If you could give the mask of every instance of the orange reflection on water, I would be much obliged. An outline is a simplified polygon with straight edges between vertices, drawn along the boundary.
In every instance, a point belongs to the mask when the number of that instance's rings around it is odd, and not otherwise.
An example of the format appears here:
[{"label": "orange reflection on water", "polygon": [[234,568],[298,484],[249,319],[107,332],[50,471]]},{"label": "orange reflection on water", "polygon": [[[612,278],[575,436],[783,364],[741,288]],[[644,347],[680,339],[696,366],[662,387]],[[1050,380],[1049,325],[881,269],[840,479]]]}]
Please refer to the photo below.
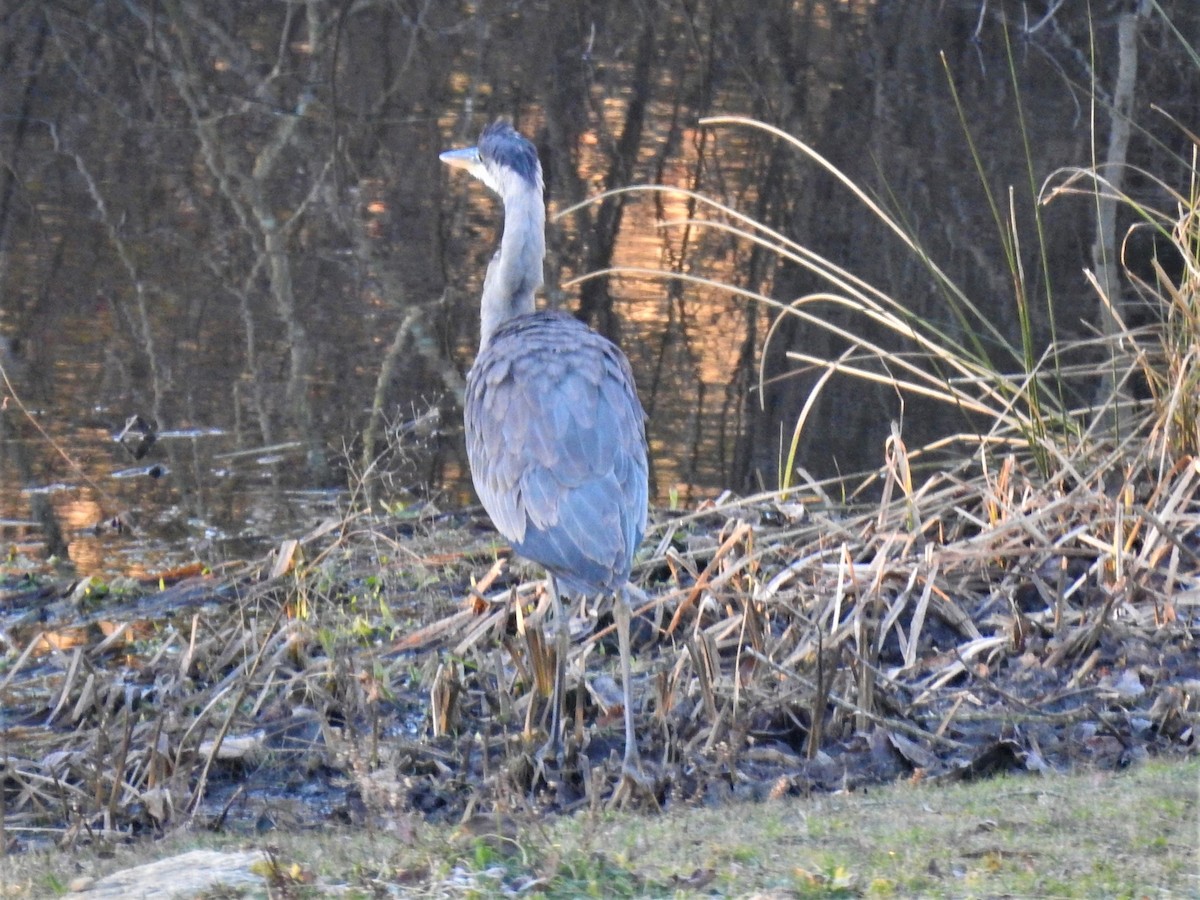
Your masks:
[{"label": "orange reflection on water", "polygon": [[[722,483],[734,452],[740,412],[750,402],[751,376],[739,386],[733,375],[741,365],[757,366],[757,346],[749,362],[741,357],[748,337],[756,347],[766,330],[768,312],[720,285],[747,285],[752,245],[704,222],[720,220],[720,211],[707,204],[696,204],[683,190],[707,188],[697,151],[699,135],[688,132],[679,142],[680,150],[657,175],[662,185],[676,186],[679,190],[647,189],[626,194],[611,264],[610,292],[617,310],[626,323],[621,343],[639,376],[639,391],[648,415],[648,437],[655,468],[658,502],[667,502],[672,486]],[[602,185],[608,163],[593,134],[580,142],[589,150],[580,154],[580,175],[589,185]],[[748,166],[754,157],[749,148],[723,141],[722,174],[726,178]],[[644,139],[638,172],[654,172],[656,148],[652,139]],[[624,104],[609,102],[605,112],[612,115],[611,134],[619,133]],[[746,187],[734,206],[743,207],[753,200],[756,190]],[[694,271],[717,284],[708,286],[683,279]],[[754,290],[769,291],[770,272],[767,266]],[[566,261],[563,280],[582,273],[569,269],[579,261]],[[557,219],[557,227],[570,228],[576,219]],[[592,205],[593,220],[600,206]]]}]

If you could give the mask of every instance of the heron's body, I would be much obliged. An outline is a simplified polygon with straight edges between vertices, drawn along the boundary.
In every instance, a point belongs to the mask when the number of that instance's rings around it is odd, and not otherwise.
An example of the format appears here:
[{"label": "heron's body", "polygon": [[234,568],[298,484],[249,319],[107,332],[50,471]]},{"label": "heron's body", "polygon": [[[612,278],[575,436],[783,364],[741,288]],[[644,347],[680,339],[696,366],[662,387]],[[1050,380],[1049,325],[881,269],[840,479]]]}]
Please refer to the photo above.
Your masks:
[{"label": "heron's body", "polygon": [[627,359],[613,344],[567,314],[549,311],[513,316],[498,328],[468,374],[465,413],[469,462],[476,490],[498,531],[511,542],[515,552],[542,565],[569,592],[588,595],[616,593],[628,582],[634,553],[645,531],[647,508],[647,472],[643,418]]},{"label": "heron's body", "polygon": [[565,313],[535,310],[534,293],[541,284],[545,247],[542,173],[534,147],[503,121],[485,127],[477,147],[442,154],[443,161],[468,170],[500,195],[505,205],[505,226],[499,249],[488,266],[481,303],[481,348],[467,379],[465,422],[468,457],[474,485],[497,530],[511,542],[515,551],[547,569],[559,636],[551,744],[558,751],[567,637],[557,586],[584,595],[614,595],[625,693],[626,773],[633,776],[640,767],[634,734],[630,674],[628,583],[633,559],[647,522],[648,470],[643,414],[627,358],[614,344]]}]

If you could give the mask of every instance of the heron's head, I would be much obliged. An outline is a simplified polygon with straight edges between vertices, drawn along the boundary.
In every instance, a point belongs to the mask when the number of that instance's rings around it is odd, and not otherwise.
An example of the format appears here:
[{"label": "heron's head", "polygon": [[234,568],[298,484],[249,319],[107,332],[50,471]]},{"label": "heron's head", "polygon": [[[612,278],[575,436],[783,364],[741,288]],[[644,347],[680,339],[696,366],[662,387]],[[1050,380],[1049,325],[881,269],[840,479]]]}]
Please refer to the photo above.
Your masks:
[{"label": "heron's head", "polygon": [[542,185],[542,173],[536,149],[532,143],[517,132],[508,120],[500,119],[483,128],[477,146],[443,152],[439,159],[453,167],[462,168],[481,181],[503,198],[510,196],[517,192],[541,191]]}]

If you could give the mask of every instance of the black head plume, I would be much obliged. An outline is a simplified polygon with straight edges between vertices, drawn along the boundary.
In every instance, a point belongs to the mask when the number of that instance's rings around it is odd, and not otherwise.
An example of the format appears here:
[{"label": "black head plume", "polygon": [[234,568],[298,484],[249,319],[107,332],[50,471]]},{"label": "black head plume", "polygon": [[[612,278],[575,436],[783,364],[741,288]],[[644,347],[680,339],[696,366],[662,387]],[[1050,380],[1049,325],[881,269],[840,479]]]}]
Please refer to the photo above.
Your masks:
[{"label": "black head plume", "polygon": [[540,167],[536,149],[530,141],[516,131],[507,119],[499,119],[483,128],[477,145],[480,157],[488,165],[500,166],[511,170],[531,185],[535,184]]}]

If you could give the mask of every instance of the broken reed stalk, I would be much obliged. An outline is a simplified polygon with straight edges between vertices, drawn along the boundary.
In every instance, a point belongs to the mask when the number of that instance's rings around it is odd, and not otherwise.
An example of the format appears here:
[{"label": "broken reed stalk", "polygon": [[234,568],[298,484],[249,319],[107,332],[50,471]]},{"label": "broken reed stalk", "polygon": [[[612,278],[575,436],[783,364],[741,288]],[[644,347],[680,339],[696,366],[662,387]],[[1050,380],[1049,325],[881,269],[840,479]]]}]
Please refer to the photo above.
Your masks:
[{"label": "broken reed stalk", "polygon": [[[263,639],[259,643],[258,649],[243,677],[237,679],[231,687],[233,698],[230,708],[220,725],[209,752],[205,756],[195,787],[185,808],[189,815],[193,816],[204,794],[204,790],[214,761],[218,755],[222,744],[233,722],[242,701],[248,693],[254,675],[263,659],[270,642],[270,637],[275,634],[279,623],[283,621],[287,606],[281,603],[271,625]],[[224,693],[217,693],[206,707],[205,712],[214,707]],[[197,722],[204,720],[203,714],[197,718]]]}]

